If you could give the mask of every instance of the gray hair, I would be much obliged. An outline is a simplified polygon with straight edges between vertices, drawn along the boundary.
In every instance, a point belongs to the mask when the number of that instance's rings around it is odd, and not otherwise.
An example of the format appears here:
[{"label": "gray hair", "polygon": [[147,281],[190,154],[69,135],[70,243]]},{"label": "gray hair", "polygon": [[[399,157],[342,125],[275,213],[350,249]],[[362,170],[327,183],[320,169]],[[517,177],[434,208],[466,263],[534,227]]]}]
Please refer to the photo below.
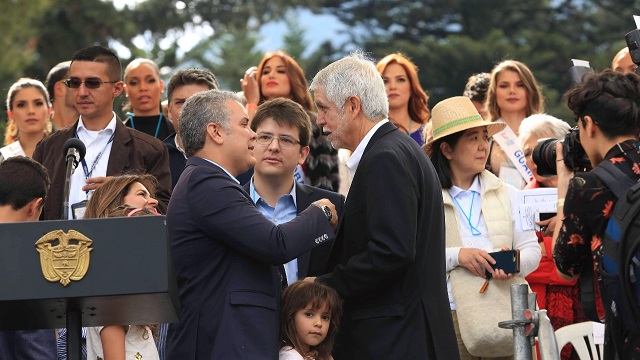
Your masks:
[{"label": "gray hair", "polygon": [[518,140],[519,146],[522,148],[526,139],[532,136],[539,139],[544,138],[548,138],[563,139],[570,130],[569,124],[553,116],[546,114],[534,114],[524,119],[520,124]]},{"label": "gray hair", "polygon": [[179,128],[185,152],[187,156],[192,156],[204,147],[206,136],[206,128],[209,123],[215,123],[219,125],[228,133],[230,130],[230,121],[231,113],[226,103],[229,100],[241,103],[241,99],[233,92],[217,90],[210,90],[195,94],[187,99],[182,108],[179,117]]},{"label": "gray hair", "polygon": [[349,96],[357,96],[360,100],[364,116],[371,121],[378,121],[388,117],[389,106],[384,83],[380,74],[376,69],[374,63],[362,53],[358,51],[325,67],[313,79],[310,87],[311,91],[319,90],[323,91],[327,99],[337,107],[342,116],[344,112],[344,106]]}]

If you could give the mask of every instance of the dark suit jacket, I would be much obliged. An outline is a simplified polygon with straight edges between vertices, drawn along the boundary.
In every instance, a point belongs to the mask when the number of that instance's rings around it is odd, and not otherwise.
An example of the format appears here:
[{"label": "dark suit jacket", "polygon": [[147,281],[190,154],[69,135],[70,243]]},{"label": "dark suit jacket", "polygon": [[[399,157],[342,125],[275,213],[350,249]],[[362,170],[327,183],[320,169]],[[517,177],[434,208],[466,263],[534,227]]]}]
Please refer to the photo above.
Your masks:
[{"label": "dark suit jacket", "polygon": [[[295,182],[296,190],[296,203],[297,213],[299,214],[314,202],[323,198],[327,198],[335,205],[338,216],[342,214],[345,197],[341,194],[326,190]],[[297,258],[298,272],[299,279],[303,279],[308,276],[317,276],[325,273],[326,264],[333,242],[326,242],[310,251],[303,254]],[[243,187],[246,192],[249,192],[251,182],[247,182]]]},{"label": "dark suit jacket", "polygon": [[[156,197],[158,201],[158,212],[165,213],[171,193],[171,180],[169,166],[169,157],[166,147],[160,140],[133,129],[127,128],[120,120],[116,118],[116,129],[109,157],[106,176],[110,176],[136,172],[145,172],[154,176],[158,181],[158,188],[156,192]],[[51,184],[44,207],[42,216],[43,220],[60,220],[66,170],[65,157],[62,151],[64,143],[69,139],[75,136],[78,120],[74,125],[62,129],[45,138],[38,143],[34,152],[33,159],[45,166],[51,179]],[[79,165],[77,171],[83,171]]]},{"label": "dark suit jacket", "polygon": [[327,268],[329,272],[316,280],[333,287],[344,300],[344,312],[334,352],[334,359],[459,359],[449,304],[445,276],[445,246],[443,206],[440,183],[432,165],[422,150],[413,139],[397,130],[391,123],[386,123],[375,132],[364,151],[351,185]]},{"label": "dark suit jacket", "polygon": [[22,331],[12,331],[0,332],[0,360],[54,360],[57,358],[56,345],[56,339],[55,330],[50,329],[44,330]]},{"label": "dark suit jacket", "polygon": [[181,302],[181,320],[170,329],[167,345],[167,359],[191,360],[228,359],[278,359],[279,321],[278,305],[280,279],[275,265],[283,264],[318,245],[336,238],[322,210],[313,206],[304,211],[294,220],[277,226],[263,216],[240,185],[219,167],[200,157],[189,157],[187,165],[174,190],[167,214],[167,220],[173,260]]},{"label": "dark suit jacket", "polygon": [[168,150],[169,157],[170,163],[170,169],[172,185],[172,190],[177,183],[180,176],[184,170],[186,163],[186,159],[183,154],[176,146],[175,142],[176,132],[164,139],[163,142]]}]

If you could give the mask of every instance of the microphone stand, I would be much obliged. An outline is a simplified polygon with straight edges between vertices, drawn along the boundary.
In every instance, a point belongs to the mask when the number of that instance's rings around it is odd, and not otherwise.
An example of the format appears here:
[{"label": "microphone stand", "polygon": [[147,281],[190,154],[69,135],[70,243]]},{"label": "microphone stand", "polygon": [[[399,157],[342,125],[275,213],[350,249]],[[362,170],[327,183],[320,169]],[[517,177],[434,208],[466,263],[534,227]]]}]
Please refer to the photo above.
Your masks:
[{"label": "microphone stand", "polygon": [[73,148],[70,148],[67,154],[66,159],[66,168],[64,188],[63,197],[62,213],[61,220],[67,220],[69,217],[69,207],[70,185],[70,178],[78,163],[77,159],[80,157],[77,150]]}]

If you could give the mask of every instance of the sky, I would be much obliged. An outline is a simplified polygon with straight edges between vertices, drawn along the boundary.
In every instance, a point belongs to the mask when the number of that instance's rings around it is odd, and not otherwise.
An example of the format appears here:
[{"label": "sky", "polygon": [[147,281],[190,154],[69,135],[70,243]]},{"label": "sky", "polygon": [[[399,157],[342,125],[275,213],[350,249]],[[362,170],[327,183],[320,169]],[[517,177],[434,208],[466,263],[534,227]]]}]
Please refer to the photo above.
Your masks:
[{"label": "sky", "polygon": [[[337,42],[343,42],[347,37],[340,32],[346,28],[341,22],[331,15],[316,15],[307,10],[296,10],[297,16],[301,25],[305,31],[305,39],[308,45],[305,56],[312,52],[320,45],[327,40],[331,40],[338,46]],[[260,38],[256,47],[265,52],[278,50],[283,47],[283,37],[287,30],[284,21],[279,21],[264,25],[260,30]],[[208,25],[188,28],[182,33],[179,42],[181,50],[186,51],[190,50],[202,37],[213,35],[213,30]],[[111,0],[117,9],[122,9],[125,5],[134,6],[138,3],[145,0]],[[149,49],[150,47],[142,35],[133,41],[138,46],[145,49]],[[116,45],[114,47],[122,57],[128,58],[130,55],[127,50]]]}]

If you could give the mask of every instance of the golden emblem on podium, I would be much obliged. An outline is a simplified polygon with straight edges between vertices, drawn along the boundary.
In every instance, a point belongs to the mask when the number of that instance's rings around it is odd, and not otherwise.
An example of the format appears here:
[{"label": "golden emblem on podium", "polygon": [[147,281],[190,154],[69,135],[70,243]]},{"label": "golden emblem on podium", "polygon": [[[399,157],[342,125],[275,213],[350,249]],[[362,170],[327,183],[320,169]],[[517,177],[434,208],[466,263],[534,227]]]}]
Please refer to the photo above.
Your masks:
[{"label": "golden emblem on podium", "polygon": [[53,282],[59,281],[65,287],[69,284],[71,280],[76,281],[81,280],[87,272],[90,261],[90,255],[92,240],[76,230],[71,230],[67,233],[61,230],[56,230],[48,233],[41,237],[35,244],[37,250],[40,254],[40,259],[42,271],[44,276],[48,281]]}]

